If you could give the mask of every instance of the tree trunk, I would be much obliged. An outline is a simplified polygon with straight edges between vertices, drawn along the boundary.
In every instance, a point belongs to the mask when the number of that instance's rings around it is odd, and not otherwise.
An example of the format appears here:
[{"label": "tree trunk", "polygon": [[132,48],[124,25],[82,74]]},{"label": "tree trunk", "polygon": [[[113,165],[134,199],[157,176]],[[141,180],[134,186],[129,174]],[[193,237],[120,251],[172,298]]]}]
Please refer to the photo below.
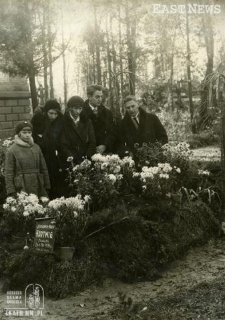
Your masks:
[{"label": "tree trunk", "polygon": [[44,58],[43,59],[44,83],[44,91],[45,103],[48,99],[48,60],[47,56],[46,41],[47,43],[46,34],[46,9],[44,5],[43,10],[43,25],[42,29],[43,39],[42,46]]},{"label": "tree trunk", "polygon": [[92,58],[92,78],[94,83],[96,83],[96,67],[95,69],[96,65],[95,53],[93,51]]},{"label": "tree trunk", "polygon": [[48,21],[47,19],[48,26],[48,53],[49,67],[49,71],[50,89],[50,98],[53,99],[54,97],[54,93],[53,78],[52,61],[52,41],[51,28],[50,19],[50,15],[49,4],[48,7]]},{"label": "tree trunk", "polygon": [[37,93],[36,86],[35,76],[33,71],[31,69],[29,72],[29,83],[31,95],[32,105],[33,111],[35,110],[38,105]]},{"label": "tree trunk", "polygon": [[190,32],[189,27],[189,21],[187,3],[186,5],[186,28],[187,46],[187,71],[188,87],[189,105],[190,116],[191,120],[192,132],[193,134],[195,131],[195,129],[193,125],[193,107],[192,92],[191,73],[191,60],[190,45],[190,41],[189,36]]},{"label": "tree trunk", "polygon": [[118,21],[119,25],[119,56],[120,72],[120,89],[121,101],[123,101],[123,69],[122,52],[122,40],[121,23],[121,11],[120,4],[118,1],[118,9],[119,17]]},{"label": "tree trunk", "polygon": [[108,73],[108,77],[109,95],[109,107],[111,110],[112,106],[112,70],[111,61],[110,40],[109,32],[108,21],[108,17],[107,15],[106,22],[106,32],[107,50],[107,59]]},{"label": "tree trunk", "polygon": [[210,16],[208,16],[202,19],[204,36],[206,46],[207,58],[207,63],[205,75],[204,79],[202,83],[201,103],[200,116],[199,127],[204,128],[205,125],[207,125],[207,120],[209,120],[208,109],[210,102],[209,100],[210,96],[210,92],[209,94],[210,87],[208,82],[208,78],[209,76],[213,71],[214,48],[214,39],[213,35],[212,22]]},{"label": "tree trunk", "polygon": [[[27,35],[26,39],[28,44],[30,44],[27,54],[28,54],[28,75],[30,90],[31,94],[32,106],[33,111],[37,108],[38,104],[37,90],[36,86],[35,77],[35,73],[34,54],[34,49],[32,45],[32,39],[31,24],[31,20],[30,23],[28,25],[27,31]],[[27,5],[27,9],[29,10],[29,8]]]},{"label": "tree trunk", "polygon": [[95,30],[95,43],[96,61],[97,78],[97,82],[100,86],[102,84],[101,75],[101,66],[100,49],[99,32],[99,27],[97,22],[96,7],[95,5],[94,8],[94,12]]},{"label": "tree trunk", "polygon": [[64,97],[64,105],[66,109],[67,99],[67,81],[66,76],[67,78],[66,71],[66,66],[65,53],[65,49],[64,32],[64,21],[63,10],[61,7],[61,22],[62,38],[62,49],[63,69],[63,81]]},{"label": "tree trunk", "polygon": [[112,110],[115,117],[116,119],[119,115],[119,110],[117,110],[117,108],[119,100],[119,85],[117,77],[117,63],[115,46],[114,44],[115,40],[113,36],[112,27],[113,18],[111,16],[110,19],[110,33],[112,45],[112,53],[113,71],[113,86],[112,105]]},{"label": "tree trunk", "polygon": [[136,59],[135,48],[136,26],[136,19],[132,20],[131,24],[129,10],[128,1],[126,0],[126,19],[127,39],[127,45],[128,49],[127,52],[128,62],[129,82],[130,95],[135,95],[135,74],[136,64],[135,57]]},{"label": "tree trunk", "polygon": [[218,88],[220,88],[220,84],[223,83],[224,89],[223,91],[220,91],[220,93],[218,96],[218,104],[220,108],[221,114],[221,159],[221,164],[222,176],[221,174],[222,179],[222,183],[221,198],[222,206],[223,219],[224,219],[225,199],[225,98],[224,100],[225,93],[224,78],[220,77],[218,79]]},{"label": "tree trunk", "polygon": [[171,68],[170,75],[170,82],[169,86],[171,98],[171,107],[172,111],[174,111],[174,107],[173,94],[173,83],[174,67],[174,50],[176,34],[176,29],[173,36],[172,45],[171,61],[170,70]]}]

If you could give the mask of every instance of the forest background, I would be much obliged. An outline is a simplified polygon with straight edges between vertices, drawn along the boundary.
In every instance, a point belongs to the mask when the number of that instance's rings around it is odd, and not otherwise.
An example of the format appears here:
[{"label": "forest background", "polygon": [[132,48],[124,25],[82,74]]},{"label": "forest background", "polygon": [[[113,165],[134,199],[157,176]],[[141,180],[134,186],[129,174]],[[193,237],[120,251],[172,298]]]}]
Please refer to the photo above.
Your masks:
[{"label": "forest background", "polygon": [[[26,76],[29,82],[33,110],[39,105],[51,98],[57,98],[64,107],[69,97],[76,94],[86,98],[86,85],[94,83],[101,84],[109,89],[106,104],[113,112],[115,119],[123,117],[122,99],[128,94],[135,94],[142,99],[143,106],[149,111],[159,112],[162,120],[168,127],[171,140],[187,140],[187,134],[199,132],[217,126],[220,102],[223,98],[223,77],[217,75],[223,74],[225,33],[224,23],[225,5],[219,1],[198,0],[194,3],[182,2],[186,7],[185,12],[169,13],[165,10],[160,13],[155,13],[154,6],[158,2],[163,9],[170,7],[171,1],[121,0],[123,1],[99,0],[92,1],[66,0],[38,0],[1,0],[0,45],[0,70],[10,76]],[[179,6],[182,1],[174,0],[173,4]],[[174,123],[178,124],[174,133]],[[199,5],[205,9],[199,11]],[[217,133],[213,132],[211,136],[215,137]]]}]

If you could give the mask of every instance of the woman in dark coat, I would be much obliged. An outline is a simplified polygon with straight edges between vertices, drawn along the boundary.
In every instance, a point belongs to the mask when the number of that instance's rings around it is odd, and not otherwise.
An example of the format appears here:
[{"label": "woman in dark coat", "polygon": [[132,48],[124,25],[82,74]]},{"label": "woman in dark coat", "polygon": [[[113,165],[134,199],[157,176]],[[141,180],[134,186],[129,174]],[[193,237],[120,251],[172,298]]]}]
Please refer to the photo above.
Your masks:
[{"label": "woman in dark coat", "polygon": [[63,119],[63,133],[61,141],[61,146],[65,161],[69,157],[73,157],[73,162],[78,163],[82,162],[85,157],[90,158],[95,152],[96,147],[96,143],[95,136],[91,120],[90,120],[81,112],[83,108],[84,104],[83,99],[78,96],[72,96],[68,101],[66,110]]},{"label": "woman in dark coat", "polygon": [[33,125],[33,136],[34,142],[40,146],[46,162],[48,170],[51,183],[51,188],[49,196],[51,200],[62,195],[62,173],[61,162],[59,157],[60,153],[60,146],[59,142],[61,138],[63,127],[63,115],[62,115],[59,103],[55,100],[50,100],[46,102],[42,112],[36,113],[31,120],[31,122]]},{"label": "woman in dark coat", "polygon": [[39,146],[33,142],[32,133],[32,127],[31,123],[25,121],[18,123],[15,130],[16,132],[15,141],[13,145],[9,148],[6,154],[5,167],[5,176],[7,195],[10,196],[14,196],[18,192],[24,191],[29,194],[34,194],[40,197],[45,196],[49,196],[47,192],[50,188],[50,184],[48,172],[46,164],[42,153]]}]

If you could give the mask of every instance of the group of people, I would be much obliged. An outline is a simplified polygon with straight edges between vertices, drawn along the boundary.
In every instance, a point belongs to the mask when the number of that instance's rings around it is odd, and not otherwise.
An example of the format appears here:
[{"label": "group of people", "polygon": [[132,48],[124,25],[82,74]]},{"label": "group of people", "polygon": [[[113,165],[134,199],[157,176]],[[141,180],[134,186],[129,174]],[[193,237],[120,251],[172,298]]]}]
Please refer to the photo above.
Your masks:
[{"label": "group of people", "polygon": [[60,104],[55,100],[51,100],[47,101],[43,109],[35,113],[30,122],[26,121],[18,123],[15,129],[16,134],[14,144],[7,150],[5,165],[5,176],[7,195],[14,196],[17,192],[24,191],[28,193],[35,193],[38,197],[46,196],[52,199],[66,194],[65,175],[66,170],[69,164],[67,158],[73,159],[73,163],[81,163],[85,157],[89,159],[96,153],[105,154],[115,153],[122,157],[128,154],[133,155],[136,144],[151,143],[158,141],[164,144],[168,142],[167,134],[165,129],[157,116],[147,112],[139,106],[138,101],[135,96],[130,95],[124,98],[125,117],[118,123],[114,123],[112,112],[103,105],[103,88],[99,85],[92,85],[87,87],[87,94],[88,98],[85,102],[80,96],[73,96],[68,100],[64,115],[61,112]]}]

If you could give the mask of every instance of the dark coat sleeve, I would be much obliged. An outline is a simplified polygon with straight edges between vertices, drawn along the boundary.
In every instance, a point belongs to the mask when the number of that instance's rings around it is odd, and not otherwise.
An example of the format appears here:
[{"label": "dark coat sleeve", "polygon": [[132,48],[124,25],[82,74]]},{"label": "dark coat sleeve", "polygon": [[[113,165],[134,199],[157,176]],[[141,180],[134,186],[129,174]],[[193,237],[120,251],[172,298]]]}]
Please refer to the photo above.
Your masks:
[{"label": "dark coat sleeve", "polygon": [[87,155],[89,158],[93,155],[95,154],[96,150],[96,142],[95,135],[92,123],[89,119],[88,124],[88,140]]},{"label": "dark coat sleeve", "polygon": [[154,114],[152,114],[152,115],[154,122],[154,126],[156,138],[156,140],[162,143],[163,144],[169,143],[168,142],[168,137],[166,131],[164,127],[157,116]]},{"label": "dark coat sleeve", "polygon": [[123,157],[127,155],[133,151],[127,146],[125,136],[125,129],[124,122],[122,119],[118,125],[117,124],[116,139],[116,154],[117,154],[121,157]]},{"label": "dark coat sleeve", "polygon": [[39,150],[40,167],[40,171],[43,175],[44,181],[44,185],[45,189],[49,190],[51,188],[49,176],[47,166],[43,155],[41,150],[39,146],[37,146]]},{"label": "dark coat sleeve", "polygon": [[65,130],[63,130],[61,136],[60,135],[59,147],[59,151],[61,156],[64,162],[67,158],[69,157],[74,155],[73,154],[70,149],[70,144],[66,137]]},{"label": "dark coat sleeve", "polygon": [[111,111],[106,109],[106,134],[104,144],[106,145],[107,149],[106,151],[110,152],[114,149],[113,148],[115,141],[116,138],[115,133],[115,126],[113,120],[113,116],[111,112]]}]

